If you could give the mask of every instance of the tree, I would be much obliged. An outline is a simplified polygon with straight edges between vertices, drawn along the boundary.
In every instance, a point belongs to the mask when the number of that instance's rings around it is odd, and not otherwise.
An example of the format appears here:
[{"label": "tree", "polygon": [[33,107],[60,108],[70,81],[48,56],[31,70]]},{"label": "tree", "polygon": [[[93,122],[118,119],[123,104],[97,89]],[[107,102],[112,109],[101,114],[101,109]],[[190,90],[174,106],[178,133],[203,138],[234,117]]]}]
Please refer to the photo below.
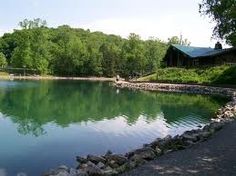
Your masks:
[{"label": "tree", "polygon": [[27,68],[31,68],[33,67],[33,63],[32,61],[30,44],[31,39],[30,32],[25,30],[23,31],[18,32],[16,36],[15,37],[15,42],[17,43],[17,47],[15,47],[12,53],[11,62],[11,66],[18,68],[20,67],[21,68],[25,67]]},{"label": "tree", "polygon": [[1,52],[0,53],[0,67],[2,67],[2,68],[7,66],[7,63],[5,55]]},{"label": "tree", "polygon": [[158,39],[152,38],[151,38],[145,42],[145,55],[147,59],[147,64],[145,68],[145,72],[149,74],[150,73],[155,72],[158,67],[160,67],[161,62],[164,57],[164,56],[166,53],[167,48],[166,44]]},{"label": "tree", "polygon": [[39,28],[46,27],[47,25],[47,24],[46,20],[43,20],[39,18],[37,18],[32,20],[24,19],[23,21],[19,22],[19,26],[23,29],[30,29]]},{"label": "tree", "polygon": [[43,74],[47,74],[49,70],[48,69],[49,62],[51,61],[51,54],[49,48],[49,44],[47,31],[45,31],[42,29],[36,28],[31,30],[31,35],[32,37],[30,43],[31,54],[32,66],[33,69],[37,70],[38,73]]},{"label": "tree", "polygon": [[142,40],[141,40],[139,35],[132,33],[131,33],[128,38],[128,40],[126,40],[122,48],[122,56],[125,61],[124,70],[124,75],[127,76],[133,76],[142,75],[144,72],[147,60],[146,59],[144,51],[145,51],[144,45]]},{"label": "tree", "polygon": [[120,50],[118,46],[113,43],[105,43],[100,47],[100,51],[102,54],[102,58],[103,56],[102,62],[103,74],[106,76],[110,77],[115,76],[118,72],[118,70],[117,65],[119,64],[118,62],[120,55]]},{"label": "tree", "polygon": [[187,40],[189,39],[182,39],[182,35],[180,38],[177,36],[172,36],[174,37],[168,38],[168,43],[167,41],[168,45],[175,44],[184,45],[188,46],[192,43]]},{"label": "tree", "polygon": [[86,51],[84,46],[81,40],[73,33],[69,31],[68,32],[69,27],[61,27],[57,32],[53,39],[55,43],[52,51],[53,59],[51,65],[52,63],[52,68],[54,73],[61,75],[76,75],[80,73],[81,73],[84,62],[86,55]]},{"label": "tree", "polygon": [[36,28],[34,29],[18,31],[17,30],[17,34],[15,37],[16,43],[17,45],[13,51],[11,59],[11,66],[21,68],[25,67],[29,69],[36,70],[37,72],[41,74],[45,74],[48,72],[48,68],[49,62],[51,59],[51,54],[49,50],[49,43],[47,33],[48,32],[43,30],[43,29]]},{"label": "tree", "polygon": [[199,4],[199,12],[204,15],[206,15],[213,19],[216,22],[216,26],[214,27],[213,34],[216,38],[225,39],[227,43],[233,46],[236,46],[236,1],[234,0],[202,0],[201,4]]}]

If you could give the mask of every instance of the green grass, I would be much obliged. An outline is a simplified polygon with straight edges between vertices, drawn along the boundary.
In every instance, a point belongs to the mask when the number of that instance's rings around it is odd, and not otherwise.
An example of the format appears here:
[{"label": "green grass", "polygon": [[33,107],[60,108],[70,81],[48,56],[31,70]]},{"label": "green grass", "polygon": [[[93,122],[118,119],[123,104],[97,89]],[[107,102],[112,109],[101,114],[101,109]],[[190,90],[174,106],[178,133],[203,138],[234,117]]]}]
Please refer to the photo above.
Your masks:
[{"label": "green grass", "polygon": [[1,71],[0,72],[0,76],[9,76],[9,73]]},{"label": "green grass", "polygon": [[219,84],[236,85],[236,66],[232,66],[225,65],[221,66],[204,68],[194,68],[190,69],[180,68],[170,68],[158,69],[156,74],[149,75],[138,79],[138,81],[162,82],[169,83],[187,83],[208,84]]}]

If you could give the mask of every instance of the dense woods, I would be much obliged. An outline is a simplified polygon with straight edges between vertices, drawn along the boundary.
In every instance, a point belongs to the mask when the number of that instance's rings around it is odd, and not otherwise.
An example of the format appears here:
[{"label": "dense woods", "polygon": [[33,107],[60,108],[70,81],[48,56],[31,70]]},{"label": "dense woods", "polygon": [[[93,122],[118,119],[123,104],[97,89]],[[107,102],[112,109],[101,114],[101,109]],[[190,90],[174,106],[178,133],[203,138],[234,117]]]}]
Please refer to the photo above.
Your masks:
[{"label": "dense woods", "polygon": [[66,76],[113,76],[117,74],[127,77],[129,76],[142,75],[154,72],[158,68],[169,44],[173,38],[170,38],[168,43],[163,42],[158,39],[151,38],[148,40],[141,40],[140,36],[132,33],[127,39],[125,39],[115,35],[108,35],[101,32],[91,32],[88,30],[72,28],[66,25],[55,28],[50,28],[46,27],[46,21],[42,21],[41,19],[37,19],[33,20],[25,20],[19,23],[21,30],[16,30],[12,33],[4,34],[0,39],[0,60],[1,66],[6,66],[14,68],[22,68],[34,70],[34,73],[41,74],[48,74]]}]

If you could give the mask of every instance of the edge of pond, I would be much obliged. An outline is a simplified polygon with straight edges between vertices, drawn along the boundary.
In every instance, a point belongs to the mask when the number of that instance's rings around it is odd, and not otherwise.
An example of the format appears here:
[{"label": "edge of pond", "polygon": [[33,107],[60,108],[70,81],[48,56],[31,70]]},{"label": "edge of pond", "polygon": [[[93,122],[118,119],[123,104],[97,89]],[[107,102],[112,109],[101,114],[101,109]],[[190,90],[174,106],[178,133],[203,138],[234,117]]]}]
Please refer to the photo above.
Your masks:
[{"label": "edge of pond", "polygon": [[117,175],[123,173],[127,171],[135,168],[151,160],[157,159],[158,157],[167,153],[188,148],[198,143],[206,140],[210,137],[216,132],[222,129],[224,125],[228,124],[236,119],[236,89],[231,88],[227,88],[208,86],[198,85],[176,84],[150,83],[136,83],[121,81],[112,83],[114,84],[112,85],[118,88],[124,88],[151,91],[173,92],[184,93],[201,94],[218,95],[232,98],[231,101],[217,110],[216,114],[207,125],[194,130],[186,131],[181,135],[177,135],[173,137],[169,135],[164,138],[158,138],[152,142],[148,144],[144,144],[143,147],[129,152],[123,155],[121,154],[113,154],[109,150],[105,155],[99,156],[89,155],[85,158],[79,156],[75,157],[79,164],[77,168],[69,168],[66,166],[60,166],[56,169],[55,169],[43,174],[45,176],[56,176],[62,174],[69,176],[79,175],[83,176],[98,175]]},{"label": "edge of pond", "polygon": [[11,75],[8,75],[4,76],[0,76],[0,80],[77,80],[94,81],[101,81],[114,82],[115,80],[115,78],[101,77],[69,77],[53,76],[19,76]]}]

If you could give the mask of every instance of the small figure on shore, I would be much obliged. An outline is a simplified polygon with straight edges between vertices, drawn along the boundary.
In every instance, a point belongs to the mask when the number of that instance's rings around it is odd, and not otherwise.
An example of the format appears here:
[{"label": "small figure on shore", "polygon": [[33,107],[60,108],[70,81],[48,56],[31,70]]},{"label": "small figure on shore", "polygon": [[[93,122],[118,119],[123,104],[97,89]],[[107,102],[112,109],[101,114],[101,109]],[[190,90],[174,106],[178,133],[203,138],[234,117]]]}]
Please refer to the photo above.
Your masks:
[{"label": "small figure on shore", "polygon": [[120,79],[120,76],[118,74],[116,77],[116,78],[117,83]]}]

